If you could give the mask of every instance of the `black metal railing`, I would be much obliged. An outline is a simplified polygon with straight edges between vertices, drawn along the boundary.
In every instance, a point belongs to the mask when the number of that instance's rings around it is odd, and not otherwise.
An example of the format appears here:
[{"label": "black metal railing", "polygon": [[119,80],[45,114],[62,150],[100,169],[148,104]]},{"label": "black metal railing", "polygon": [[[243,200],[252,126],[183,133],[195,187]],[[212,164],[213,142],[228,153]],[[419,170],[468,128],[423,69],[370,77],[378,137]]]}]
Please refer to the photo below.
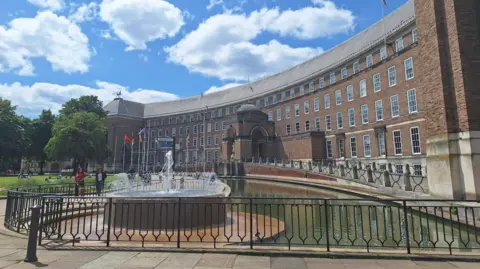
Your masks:
[{"label": "black metal railing", "polygon": [[110,246],[114,244],[118,246],[197,248],[260,249],[313,249],[332,251],[343,249],[364,249],[369,252],[379,249],[386,250],[401,250],[407,253],[415,253],[421,251],[439,251],[480,254],[479,202],[419,200],[327,199],[293,198],[145,198],[140,200],[128,198],[89,197],[85,198],[49,196],[42,198],[41,244],[70,243],[74,245],[93,241]]}]

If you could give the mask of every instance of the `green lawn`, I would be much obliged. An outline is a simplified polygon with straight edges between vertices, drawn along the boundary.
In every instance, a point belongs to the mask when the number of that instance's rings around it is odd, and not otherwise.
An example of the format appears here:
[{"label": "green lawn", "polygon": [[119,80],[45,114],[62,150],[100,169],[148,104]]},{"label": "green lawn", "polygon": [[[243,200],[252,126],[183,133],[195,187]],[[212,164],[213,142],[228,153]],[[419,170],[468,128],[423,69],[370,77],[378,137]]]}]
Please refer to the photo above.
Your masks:
[{"label": "green lawn", "polygon": [[[64,177],[60,180],[55,177],[57,176],[52,175],[51,180],[53,182],[46,182],[45,179],[48,178],[48,175],[44,175],[42,176],[32,176],[32,178],[25,178],[19,179],[15,176],[11,177],[0,177],[0,196],[4,196],[7,194],[7,190],[19,187],[25,186],[38,185],[51,184],[74,183],[74,178],[70,176],[69,180]],[[86,182],[94,182],[94,178],[93,176],[86,179]],[[110,181],[115,178],[112,176],[108,176],[106,181]]]}]

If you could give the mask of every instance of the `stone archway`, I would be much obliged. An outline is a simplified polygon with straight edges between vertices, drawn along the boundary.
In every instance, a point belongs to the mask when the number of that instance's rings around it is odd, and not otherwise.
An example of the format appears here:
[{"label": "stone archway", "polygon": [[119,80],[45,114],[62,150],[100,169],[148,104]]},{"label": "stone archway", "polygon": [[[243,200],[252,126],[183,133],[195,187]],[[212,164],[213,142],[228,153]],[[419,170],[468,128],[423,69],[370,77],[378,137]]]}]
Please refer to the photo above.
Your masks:
[{"label": "stone archway", "polygon": [[256,159],[260,158],[264,159],[263,158],[267,157],[267,151],[268,133],[264,127],[260,126],[256,126],[251,130],[250,135],[251,142],[252,148],[252,157],[256,158]]}]

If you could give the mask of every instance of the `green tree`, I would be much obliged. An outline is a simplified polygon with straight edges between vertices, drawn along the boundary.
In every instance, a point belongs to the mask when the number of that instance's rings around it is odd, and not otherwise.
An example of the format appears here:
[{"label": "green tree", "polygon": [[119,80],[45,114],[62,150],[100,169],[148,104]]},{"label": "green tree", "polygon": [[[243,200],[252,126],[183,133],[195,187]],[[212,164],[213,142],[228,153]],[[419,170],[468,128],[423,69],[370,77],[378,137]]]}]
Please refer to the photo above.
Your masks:
[{"label": "green tree", "polygon": [[73,159],[73,163],[74,173],[76,173],[77,167],[81,167],[85,169],[86,164],[88,160],[103,161],[109,154],[106,138],[108,130],[107,128],[106,117],[102,117],[94,112],[78,112],[71,114],[62,116],[53,124],[52,137],[45,148],[46,153],[49,158],[58,160]]},{"label": "green tree", "polygon": [[28,156],[32,159],[36,160],[39,166],[40,170],[40,174],[43,174],[43,169],[45,164],[49,159],[45,152],[45,148],[48,142],[52,136],[52,129],[55,122],[55,117],[50,110],[43,110],[37,119],[33,119],[31,126],[31,144],[28,150]]},{"label": "green tree", "polygon": [[69,116],[75,113],[80,112],[90,112],[95,114],[102,118],[106,118],[107,114],[103,107],[103,103],[99,100],[97,96],[82,96],[77,99],[72,99],[63,105],[60,111],[60,117]]}]

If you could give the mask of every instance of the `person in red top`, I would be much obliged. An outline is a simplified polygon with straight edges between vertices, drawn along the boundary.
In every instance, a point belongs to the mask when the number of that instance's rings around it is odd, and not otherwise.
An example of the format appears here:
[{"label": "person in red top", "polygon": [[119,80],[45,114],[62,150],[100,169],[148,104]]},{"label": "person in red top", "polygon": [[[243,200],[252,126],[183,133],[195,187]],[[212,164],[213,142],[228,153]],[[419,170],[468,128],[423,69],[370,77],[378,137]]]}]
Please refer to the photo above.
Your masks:
[{"label": "person in red top", "polygon": [[85,194],[85,184],[84,179],[88,176],[87,173],[84,172],[82,168],[79,168],[79,169],[76,174],[75,178],[75,182],[79,188],[80,196],[84,196]]}]

